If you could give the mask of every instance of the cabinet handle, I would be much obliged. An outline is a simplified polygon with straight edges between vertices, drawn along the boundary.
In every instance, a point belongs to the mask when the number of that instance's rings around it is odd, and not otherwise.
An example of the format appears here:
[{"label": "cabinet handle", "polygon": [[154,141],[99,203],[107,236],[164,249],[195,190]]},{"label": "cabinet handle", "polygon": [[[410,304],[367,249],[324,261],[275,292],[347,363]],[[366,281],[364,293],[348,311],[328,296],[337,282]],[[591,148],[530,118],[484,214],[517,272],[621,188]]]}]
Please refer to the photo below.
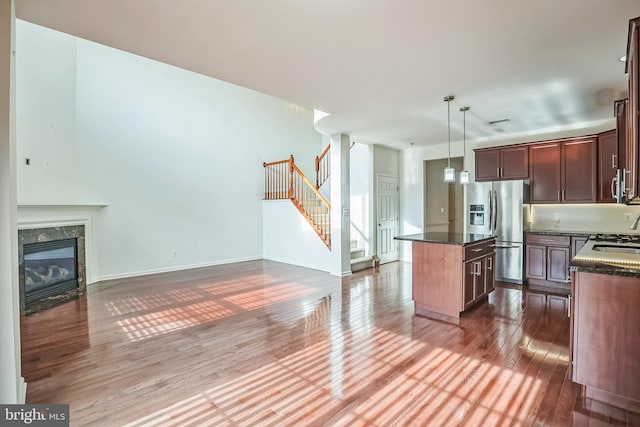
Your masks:
[{"label": "cabinet handle", "polygon": [[479,252],[483,250],[483,248],[474,248],[476,249],[471,249],[472,252]]},{"label": "cabinet handle", "polygon": [[617,156],[616,154],[612,154],[612,169],[616,169],[617,168],[617,164],[616,160]]},{"label": "cabinet handle", "polygon": [[492,270],[493,266],[493,258],[490,257],[487,259],[488,263],[487,269],[490,270]]},{"label": "cabinet handle", "polygon": [[558,194],[557,199],[559,202],[561,200],[560,195],[560,190],[558,190]]},{"label": "cabinet handle", "polygon": [[572,295],[569,295],[568,298],[567,311],[569,319],[571,316],[571,309]]},{"label": "cabinet handle", "polygon": [[497,169],[496,171],[497,177],[500,177],[500,169],[499,167],[495,168]]},{"label": "cabinet handle", "polygon": [[565,190],[562,190],[561,194],[562,192],[562,199],[560,200],[565,200]]},{"label": "cabinet handle", "polygon": [[539,238],[539,241],[544,242],[550,242],[552,243],[556,241],[552,239],[545,239],[541,238],[540,240]]},{"label": "cabinet handle", "polygon": [[614,176],[611,181],[611,192],[612,198],[617,199],[616,196],[615,188],[617,181],[617,176]]}]

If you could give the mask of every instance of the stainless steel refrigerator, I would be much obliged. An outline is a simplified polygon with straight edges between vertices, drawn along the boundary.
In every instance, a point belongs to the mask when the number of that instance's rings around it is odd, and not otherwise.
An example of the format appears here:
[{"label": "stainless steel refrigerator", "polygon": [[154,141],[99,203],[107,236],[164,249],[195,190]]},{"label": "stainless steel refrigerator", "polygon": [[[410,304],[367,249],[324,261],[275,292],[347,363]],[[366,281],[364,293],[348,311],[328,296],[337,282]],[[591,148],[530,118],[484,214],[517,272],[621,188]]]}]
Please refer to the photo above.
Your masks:
[{"label": "stainless steel refrigerator", "polygon": [[465,219],[464,232],[496,235],[496,280],[523,284],[523,272],[525,207],[529,202],[529,187],[527,181],[515,180],[467,184],[464,195]]}]

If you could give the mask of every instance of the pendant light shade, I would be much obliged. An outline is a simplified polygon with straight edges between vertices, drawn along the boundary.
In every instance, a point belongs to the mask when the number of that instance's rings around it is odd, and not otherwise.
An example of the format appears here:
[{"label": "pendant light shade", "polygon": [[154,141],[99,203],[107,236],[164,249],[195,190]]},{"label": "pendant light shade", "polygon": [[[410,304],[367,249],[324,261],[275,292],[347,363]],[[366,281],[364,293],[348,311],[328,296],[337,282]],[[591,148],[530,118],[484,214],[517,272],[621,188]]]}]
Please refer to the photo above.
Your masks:
[{"label": "pendant light shade", "polygon": [[447,119],[448,123],[448,166],[444,170],[444,182],[455,182],[455,169],[451,167],[451,149],[450,126],[450,103],[455,97],[451,95],[447,96],[443,99],[447,104],[447,110],[448,114]]},{"label": "pendant light shade", "polygon": [[463,171],[460,172],[460,184],[469,184],[470,180],[469,172],[465,169],[466,146],[466,112],[469,111],[470,107],[467,106],[459,108],[462,113],[463,111]]}]

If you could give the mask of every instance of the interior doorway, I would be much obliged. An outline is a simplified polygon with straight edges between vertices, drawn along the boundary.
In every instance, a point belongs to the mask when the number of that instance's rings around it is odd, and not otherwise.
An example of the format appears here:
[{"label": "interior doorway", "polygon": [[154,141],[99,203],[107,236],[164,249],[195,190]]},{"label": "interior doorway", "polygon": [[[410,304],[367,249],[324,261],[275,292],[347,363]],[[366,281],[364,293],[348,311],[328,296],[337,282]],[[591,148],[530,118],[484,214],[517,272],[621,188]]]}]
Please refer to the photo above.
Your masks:
[{"label": "interior doorway", "polygon": [[448,159],[425,160],[424,165],[424,232],[438,231],[445,232],[463,232],[463,186],[459,182],[459,171],[462,171],[463,163],[461,157],[451,158],[451,167],[455,168],[456,172],[456,183],[445,183],[443,179],[443,172],[448,163]]},{"label": "interior doorway", "polygon": [[383,174],[377,174],[377,253],[381,263],[385,263],[399,260],[399,243],[393,238],[398,235],[399,225],[399,180],[398,176]]}]

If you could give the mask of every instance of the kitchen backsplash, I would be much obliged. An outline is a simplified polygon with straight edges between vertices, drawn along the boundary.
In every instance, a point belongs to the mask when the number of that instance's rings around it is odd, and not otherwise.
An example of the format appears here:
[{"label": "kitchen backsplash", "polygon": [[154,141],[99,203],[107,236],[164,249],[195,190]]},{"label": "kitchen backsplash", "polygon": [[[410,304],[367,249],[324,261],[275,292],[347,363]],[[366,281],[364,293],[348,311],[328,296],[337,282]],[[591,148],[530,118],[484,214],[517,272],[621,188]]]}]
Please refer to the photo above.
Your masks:
[{"label": "kitchen backsplash", "polygon": [[556,229],[566,231],[604,232],[625,234],[640,233],[640,225],[636,231],[628,228],[640,213],[640,206],[631,206],[611,204],[589,204],[557,205],[525,205],[525,212],[529,211],[525,217],[529,223],[528,229],[541,230]]}]

